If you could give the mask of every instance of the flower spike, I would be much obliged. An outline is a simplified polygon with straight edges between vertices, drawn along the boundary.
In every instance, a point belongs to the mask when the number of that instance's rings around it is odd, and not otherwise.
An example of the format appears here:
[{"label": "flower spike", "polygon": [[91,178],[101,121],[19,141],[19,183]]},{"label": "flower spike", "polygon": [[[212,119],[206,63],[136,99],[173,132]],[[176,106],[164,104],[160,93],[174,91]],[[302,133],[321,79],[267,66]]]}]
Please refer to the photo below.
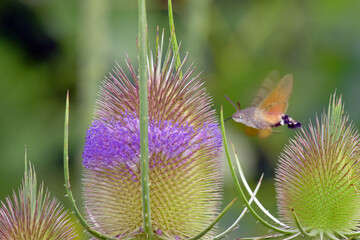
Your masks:
[{"label": "flower spike", "polygon": [[[154,238],[190,238],[195,236],[215,220],[220,205],[222,180],[220,162],[222,143],[214,110],[211,110],[212,102],[198,75],[194,75],[194,67],[188,68],[181,77],[180,72],[186,62],[183,60],[177,70],[175,63],[177,53],[170,49],[165,57],[161,55],[163,44],[161,40],[157,49],[156,59],[149,59],[149,81],[148,85],[149,115],[148,135],[149,145],[149,172],[151,207],[151,221]],[[141,172],[140,168],[139,99],[139,80],[132,64],[127,62],[131,77],[127,77],[120,65],[102,83],[95,118],[87,132],[83,155],[85,170],[83,181],[87,219],[96,230],[112,237],[143,239],[144,233],[141,223],[142,215],[140,178]],[[213,228],[202,238],[210,239],[216,235]]]},{"label": "flower spike", "polygon": [[44,188],[44,184],[42,183],[38,186],[36,174],[31,163],[27,161],[27,154],[25,149],[25,169],[24,178],[17,194],[13,191],[12,199],[8,196],[4,202],[0,201],[0,239],[14,240],[21,239],[32,239],[43,240],[47,239],[62,240],[66,240],[75,239],[77,236],[75,228],[72,222],[71,222],[69,214],[65,211],[63,207],[55,198],[51,198],[50,193]]},{"label": "flower spike", "polygon": [[[320,119],[316,117],[316,124],[309,124],[309,130],[302,129],[284,150],[276,173],[278,205],[282,219],[288,224],[295,227],[297,220],[301,222],[304,229],[307,229],[310,235],[327,238],[338,239],[350,232],[355,232],[359,230],[360,212],[360,195],[357,190],[360,186],[359,162],[360,158],[360,137],[353,124],[349,123],[348,115],[344,113],[341,97],[336,99],[335,93],[330,100],[328,113],[322,115]],[[294,210],[298,218],[294,220],[293,213]]]}]

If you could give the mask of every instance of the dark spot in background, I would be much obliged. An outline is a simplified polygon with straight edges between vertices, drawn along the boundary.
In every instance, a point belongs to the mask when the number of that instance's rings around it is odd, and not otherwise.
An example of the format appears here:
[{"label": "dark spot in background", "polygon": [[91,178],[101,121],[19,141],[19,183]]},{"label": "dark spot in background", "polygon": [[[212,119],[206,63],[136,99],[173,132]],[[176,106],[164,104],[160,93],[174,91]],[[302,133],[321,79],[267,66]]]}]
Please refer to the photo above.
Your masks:
[{"label": "dark spot in background", "polygon": [[0,37],[6,39],[24,51],[26,55],[33,60],[38,61],[45,61],[52,57],[58,51],[58,46],[54,39],[53,39],[44,31],[39,23],[33,10],[28,6],[17,1],[5,1],[0,4]]},{"label": "dark spot in background", "polygon": [[273,168],[269,162],[271,161],[265,151],[260,146],[256,146],[256,151],[258,155],[257,168],[256,166],[258,176],[256,176],[256,179],[259,179],[262,173],[263,174],[264,172],[264,178],[271,179],[275,178],[274,177],[274,173]]}]

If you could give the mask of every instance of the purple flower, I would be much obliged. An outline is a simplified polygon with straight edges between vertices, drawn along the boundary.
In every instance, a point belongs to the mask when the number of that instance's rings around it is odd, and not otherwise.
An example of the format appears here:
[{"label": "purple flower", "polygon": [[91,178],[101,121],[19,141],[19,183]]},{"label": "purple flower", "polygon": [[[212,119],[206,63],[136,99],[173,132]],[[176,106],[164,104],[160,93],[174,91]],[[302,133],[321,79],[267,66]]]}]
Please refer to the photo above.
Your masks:
[{"label": "purple flower", "polygon": [[[169,51],[165,58],[165,63],[161,66],[161,46],[156,61],[150,59],[149,76],[149,147],[151,215],[154,235],[164,238],[182,239],[194,236],[205,228],[209,222],[215,218],[220,203],[222,179],[219,157],[222,149],[221,134],[218,128],[215,112],[211,110],[212,102],[198,76],[193,76],[193,68],[189,68],[182,77],[174,67],[174,58]],[[118,236],[142,239],[143,234],[140,174],[139,90],[137,74],[128,60],[128,66],[133,80],[128,79],[123,70],[118,66],[102,84],[95,118],[87,132],[83,156],[85,169],[84,180],[84,196],[88,219],[97,230],[111,236]],[[214,231],[210,231],[204,238],[214,237]]]}]

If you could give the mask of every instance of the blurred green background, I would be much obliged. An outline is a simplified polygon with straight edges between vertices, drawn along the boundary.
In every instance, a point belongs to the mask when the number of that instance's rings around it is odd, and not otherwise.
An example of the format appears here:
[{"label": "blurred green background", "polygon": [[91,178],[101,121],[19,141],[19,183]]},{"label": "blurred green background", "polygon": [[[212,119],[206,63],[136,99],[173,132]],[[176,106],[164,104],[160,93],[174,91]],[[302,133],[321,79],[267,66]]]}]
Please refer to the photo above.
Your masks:
[{"label": "blurred green background", "polygon": [[[86,129],[91,120],[99,83],[113,67],[116,61],[125,68],[125,53],[137,67],[136,37],[137,33],[137,0],[35,0],[9,1],[3,0],[0,4],[0,165],[0,199],[2,200],[21,184],[24,166],[24,145],[28,146],[28,158],[35,166],[39,179],[44,181],[49,190],[69,208],[69,203],[64,196],[62,160],[64,110],[66,90],[70,89],[70,143],[71,179],[75,196],[81,205],[81,176],[82,172],[81,157]],[[224,94],[246,107],[250,104],[266,74],[273,69],[278,69],[281,75],[292,73],[294,77],[294,88],[287,113],[306,125],[327,107],[330,95],[335,91],[343,96],[345,107],[355,125],[359,128],[360,116],[359,106],[360,98],[360,1],[275,1],[255,0],[241,1],[219,0],[176,0],[173,4],[177,37],[181,44],[181,56],[189,53],[187,64],[195,63],[197,72],[202,72],[208,92],[214,97],[214,106],[218,111],[223,104],[225,117],[231,116],[235,109],[225,100]],[[262,172],[266,175],[258,196],[270,211],[276,215],[275,187],[273,177],[280,152],[295,132],[283,127],[280,133],[263,140],[244,136],[244,127],[229,120],[226,125],[229,138],[234,144],[244,165],[246,175],[254,186]],[[157,26],[164,29],[168,39],[167,0],[148,0],[148,19],[150,40],[154,42]],[[249,216],[242,220],[237,230],[231,234],[230,238],[267,234],[267,230]],[[237,195],[225,162],[223,166],[226,183],[224,187],[224,205]],[[219,224],[221,229],[232,223],[243,207],[240,200]]]}]

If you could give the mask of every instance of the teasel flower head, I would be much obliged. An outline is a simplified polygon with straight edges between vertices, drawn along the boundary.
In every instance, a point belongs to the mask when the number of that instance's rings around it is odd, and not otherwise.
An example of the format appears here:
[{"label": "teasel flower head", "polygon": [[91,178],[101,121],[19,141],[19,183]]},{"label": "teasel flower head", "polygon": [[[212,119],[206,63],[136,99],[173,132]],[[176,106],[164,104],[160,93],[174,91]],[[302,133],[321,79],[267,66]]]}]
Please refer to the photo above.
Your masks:
[{"label": "teasel flower head", "polygon": [[[221,135],[212,105],[212,100],[207,93],[199,76],[193,74],[194,70],[192,66],[181,76],[183,63],[179,69],[175,68],[175,54],[168,50],[162,64],[162,40],[157,49],[156,58],[149,57],[148,81],[149,119],[149,171],[152,227],[155,239],[184,239],[195,235],[204,230],[217,214],[221,198],[222,175],[219,156],[222,149]],[[119,66],[102,82],[95,118],[88,129],[83,155],[83,162],[85,169],[83,180],[84,186],[83,192],[87,218],[96,230],[112,237],[143,239],[140,169],[139,92],[139,78],[128,58],[127,66],[132,78],[128,78],[123,69]],[[215,235],[213,230],[203,237],[208,239]]]},{"label": "teasel flower head", "polygon": [[30,164],[29,170],[25,169],[25,176],[17,195],[14,191],[12,198],[7,197],[4,203],[1,200],[0,213],[0,239],[13,240],[26,239],[49,240],[66,240],[75,239],[77,236],[75,228],[71,221],[67,211],[65,211],[63,207],[55,198],[51,198],[49,192],[45,190],[42,182],[38,188],[36,176],[35,172]]},{"label": "teasel flower head", "polygon": [[348,115],[343,112],[341,97],[336,100],[335,93],[329,105],[328,113],[316,118],[316,124],[309,124],[309,130],[302,129],[285,149],[282,155],[276,172],[277,196],[279,212],[285,223],[296,228],[295,213],[301,225],[310,235],[318,239],[343,239],[359,230],[360,214],[360,162],[360,144],[359,135],[353,124],[349,122]]}]

